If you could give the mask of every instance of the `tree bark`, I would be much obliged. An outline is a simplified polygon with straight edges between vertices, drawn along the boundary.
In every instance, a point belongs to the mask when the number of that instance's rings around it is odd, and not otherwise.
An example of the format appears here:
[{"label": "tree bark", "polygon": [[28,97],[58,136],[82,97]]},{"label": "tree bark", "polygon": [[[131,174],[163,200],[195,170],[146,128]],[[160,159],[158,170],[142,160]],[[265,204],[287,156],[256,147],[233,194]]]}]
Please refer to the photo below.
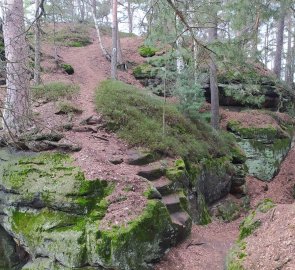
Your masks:
[{"label": "tree bark", "polygon": [[104,55],[108,61],[111,61],[111,56],[106,49],[103,44],[101,36],[99,24],[96,14],[97,14],[96,9],[96,0],[92,0],[91,8],[92,10],[92,15],[94,22],[97,33],[98,38],[98,42],[101,49]]},{"label": "tree bark", "polygon": [[287,54],[286,63],[285,76],[285,80],[289,87],[290,86],[291,88],[293,81],[293,77],[294,71],[292,65],[293,67],[293,56],[292,39],[293,35],[292,26],[292,18],[291,14],[289,14],[288,19],[288,24],[287,22],[288,30],[288,35]]},{"label": "tree bark", "polygon": [[117,60],[118,34],[118,30],[117,11],[117,0],[113,0],[112,5],[112,48],[111,67],[111,78],[115,80],[117,79]]},{"label": "tree bark", "polygon": [[132,32],[133,34],[133,11],[131,5],[131,0],[129,0],[127,1],[127,5],[128,21],[128,25],[130,35]]},{"label": "tree bark", "polygon": [[34,84],[36,85],[40,84],[41,80],[40,73],[41,75],[41,63],[40,65],[41,59],[41,55],[40,50],[41,50],[40,46],[41,34],[40,12],[39,11],[40,0],[35,0],[35,21],[36,19],[35,26],[35,49],[34,70]]},{"label": "tree bark", "polygon": [[274,62],[274,66],[273,71],[277,77],[278,78],[282,77],[281,76],[282,62],[282,58],[284,38],[285,19],[286,13],[287,12],[283,11],[279,19],[277,28],[276,45],[276,49]]},{"label": "tree bark", "polygon": [[[219,129],[219,95],[217,77],[217,69],[215,61],[215,57],[213,53],[210,54],[209,65],[210,84],[211,102],[211,126],[215,129]],[[217,26],[217,17],[215,17],[212,26],[209,30],[209,42],[211,43],[218,39]]]},{"label": "tree bark", "polygon": [[7,91],[3,115],[3,124],[4,130],[9,132],[11,134],[17,135],[27,129],[29,125],[31,116],[30,103],[29,73],[27,67],[27,63],[29,55],[28,47],[25,38],[24,13],[22,0],[7,0],[4,5],[4,21],[3,28],[5,48],[7,81]]}]

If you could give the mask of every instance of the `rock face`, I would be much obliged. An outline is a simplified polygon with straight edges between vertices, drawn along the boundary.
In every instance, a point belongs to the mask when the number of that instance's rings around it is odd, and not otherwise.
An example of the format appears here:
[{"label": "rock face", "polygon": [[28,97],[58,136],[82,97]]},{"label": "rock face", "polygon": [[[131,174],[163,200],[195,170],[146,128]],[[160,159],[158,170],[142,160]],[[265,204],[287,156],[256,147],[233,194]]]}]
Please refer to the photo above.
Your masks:
[{"label": "rock face", "polygon": [[5,270],[9,269],[12,270],[16,270],[20,269],[24,265],[28,258],[26,253],[16,245],[11,236],[7,234],[5,230],[0,226],[0,268],[1,270]]},{"label": "rock face", "polygon": [[228,122],[228,129],[236,135],[240,146],[244,151],[247,157],[246,163],[249,169],[249,174],[263,181],[271,181],[278,172],[281,163],[290,150],[291,146],[292,138],[290,130],[286,127],[264,127],[260,128],[250,127],[245,128],[238,122]]},{"label": "rock face", "polygon": [[131,222],[126,227],[110,226],[110,229],[100,229],[99,225],[108,207],[106,197],[113,191],[113,186],[105,181],[87,181],[79,168],[73,166],[72,161],[67,155],[55,154],[44,154],[33,157],[19,158],[3,163],[1,167],[0,176],[0,223],[9,234],[20,243],[31,257],[31,261],[22,268],[27,270],[56,269],[100,269],[99,267],[111,269],[150,269],[150,264],[160,258],[168,248],[176,242],[175,231],[167,209],[160,200],[150,200],[140,216]]}]

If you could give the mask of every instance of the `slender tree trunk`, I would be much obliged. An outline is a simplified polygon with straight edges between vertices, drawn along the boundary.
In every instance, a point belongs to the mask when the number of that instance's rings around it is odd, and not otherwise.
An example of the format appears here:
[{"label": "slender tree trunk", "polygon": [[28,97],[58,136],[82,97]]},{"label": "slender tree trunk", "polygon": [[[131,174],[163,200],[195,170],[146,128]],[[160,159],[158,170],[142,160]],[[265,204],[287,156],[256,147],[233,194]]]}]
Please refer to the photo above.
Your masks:
[{"label": "slender tree trunk", "polygon": [[[217,67],[215,62],[215,58],[214,54],[211,53],[209,61],[209,67],[210,83],[211,103],[211,124],[213,128],[218,129],[219,129],[219,95],[217,77]],[[217,17],[214,18],[214,24],[213,22],[212,28],[209,29],[209,41],[210,43],[216,41],[218,36],[217,29]]]},{"label": "slender tree trunk", "polygon": [[4,5],[4,21],[3,28],[5,48],[5,54],[7,62],[6,66],[7,80],[7,93],[4,107],[3,118],[3,124],[4,130],[16,135],[17,135],[27,129],[30,121],[31,114],[30,107],[29,74],[27,68],[27,64],[29,53],[28,47],[26,43],[25,36],[23,1],[21,0],[7,0]]},{"label": "slender tree trunk", "polygon": [[288,35],[287,54],[286,63],[285,76],[285,80],[288,85],[291,86],[293,82],[292,73],[293,75],[292,64],[293,56],[292,53],[292,39],[293,35],[292,26],[292,19],[291,14],[289,14],[288,19],[287,28],[288,26]]},{"label": "slender tree trunk", "polygon": [[96,11],[96,0],[92,0],[92,4],[91,7],[92,11],[92,15],[94,22],[97,33],[98,38],[98,42],[101,49],[104,55],[108,61],[111,61],[111,56],[106,49],[103,44],[101,36],[99,24],[98,20],[96,16],[97,12]]},{"label": "slender tree trunk", "polygon": [[117,31],[117,63],[119,64],[123,64],[123,60],[122,51],[120,39],[119,28]]},{"label": "slender tree trunk", "polygon": [[129,33],[133,33],[133,11],[131,5],[131,1],[129,0],[127,2],[127,7],[128,19],[128,23]]},{"label": "slender tree trunk", "polygon": [[41,35],[41,28],[40,17],[39,19],[40,14],[39,10],[40,0],[35,0],[35,11],[36,9],[35,16],[35,21],[36,19],[35,26],[35,50],[34,69],[34,84],[36,85],[40,84],[41,80],[40,76],[41,70],[41,63],[40,65],[41,59],[40,45]]},{"label": "slender tree trunk", "polygon": [[266,26],[266,30],[265,37],[264,46],[265,50],[264,61],[265,67],[267,67],[268,63],[269,45],[269,25],[267,22]]},{"label": "slender tree trunk", "polygon": [[280,78],[281,76],[282,62],[282,57],[284,41],[284,37],[285,19],[286,13],[287,12],[283,11],[278,22],[277,30],[276,45],[276,50],[275,55],[273,72],[276,74],[277,78]]},{"label": "slender tree trunk", "polygon": [[113,0],[112,5],[112,48],[111,67],[111,78],[116,80],[117,78],[117,52],[118,50],[117,46],[118,42],[118,30],[117,11],[117,0]]}]

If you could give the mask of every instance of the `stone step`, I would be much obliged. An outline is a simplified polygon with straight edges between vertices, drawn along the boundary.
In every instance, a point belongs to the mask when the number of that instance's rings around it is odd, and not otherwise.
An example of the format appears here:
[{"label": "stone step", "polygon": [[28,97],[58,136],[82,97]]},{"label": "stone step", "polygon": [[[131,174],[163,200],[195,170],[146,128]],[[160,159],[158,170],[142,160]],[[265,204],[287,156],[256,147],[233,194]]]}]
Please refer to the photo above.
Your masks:
[{"label": "stone step", "polygon": [[191,219],[188,213],[184,211],[180,211],[178,212],[177,212],[170,214],[171,219],[173,224],[174,224],[178,225],[182,227],[186,227],[191,221]]},{"label": "stone step", "polygon": [[146,150],[142,149],[132,149],[127,152],[128,158],[127,156],[126,162],[127,164],[132,165],[146,165],[157,160],[157,155]]},{"label": "stone step", "polygon": [[165,177],[162,177],[152,182],[154,186],[159,192],[162,196],[167,195],[168,195],[174,192],[173,187],[173,182],[169,180],[169,179]]},{"label": "stone step", "polygon": [[162,201],[165,205],[170,213],[173,213],[178,212],[182,210],[179,197],[178,194],[173,193],[173,194],[168,195],[164,196],[162,196]]},{"label": "stone step", "polygon": [[192,221],[188,213],[184,211],[181,211],[170,214],[170,215],[172,222],[176,230],[176,242],[178,243],[184,240],[190,234],[192,223]]},{"label": "stone step", "polygon": [[151,181],[152,181],[156,180],[165,175],[166,171],[166,169],[158,163],[154,164],[152,164],[144,167],[136,174],[147,179]]}]

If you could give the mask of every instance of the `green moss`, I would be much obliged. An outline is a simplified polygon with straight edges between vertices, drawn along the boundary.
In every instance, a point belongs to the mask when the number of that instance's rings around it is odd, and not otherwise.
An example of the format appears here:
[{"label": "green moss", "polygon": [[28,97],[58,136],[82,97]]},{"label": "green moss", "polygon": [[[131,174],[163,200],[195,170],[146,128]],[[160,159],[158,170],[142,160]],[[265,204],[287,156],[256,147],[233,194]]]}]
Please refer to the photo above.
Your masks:
[{"label": "green moss", "polygon": [[156,77],[159,71],[159,69],[152,66],[146,63],[139,65],[134,68],[133,70],[133,74],[136,79],[154,78]]},{"label": "green moss", "polygon": [[272,200],[268,198],[265,199],[257,205],[257,210],[263,213],[266,213],[271,209],[276,206]]},{"label": "green moss", "polygon": [[51,82],[43,85],[39,85],[32,88],[32,94],[34,99],[44,99],[48,101],[56,101],[61,98],[70,98],[72,97],[79,92],[79,86],[78,86],[74,84],[69,84],[61,82]]},{"label": "green moss", "polygon": [[239,242],[232,248],[227,256],[226,261],[226,270],[242,270],[246,269],[243,267],[243,262],[247,255],[245,252],[246,246],[246,242],[242,241],[240,242]]},{"label": "green moss", "polygon": [[69,64],[64,63],[60,65],[63,70],[69,75],[75,74],[74,73],[74,68]]},{"label": "green moss", "polygon": [[[108,129],[117,133],[120,137],[128,142],[130,146],[142,146],[147,148],[154,152],[187,158],[191,161],[198,161],[203,158],[211,156],[223,156],[230,152],[232,146],[229,142],[225,141],[224,137],[213,131],[210,126],[200,121],[193,122],[185,117],[174,105],[168,104],[163,104],[163,101],[131,86],[118,81],[103,81],[97,90],[96,95],[96,107],[104,116],[106,120]],[[163,108],[165,108],[165,134],[163,134]]]},{"label": "green moss", "polygon": [[239,205],[232,201],[226,201],[217,207],[218,211],[218,216],[220,216],[224,221],[229,222],[239,218],[240,214],[240,209]]},{"label": "green moss", "polygon": [[206,225],[212,222],[211,217],[203,195],[201,192],[199,192],[197,197],[198,211],[198,215],[197,220],[198,224],[202,225]]},{"label": "green moss", "polygon": [[43,154],[33,157],[17,159],[2,165],[1,170],[0,184],[20,195],[20,200],[23,199],[31,203],[35,200],[41,201],[45,206],[56,209],[61,208],[80,213],[92,209],[94,204],[98,203],[101,199],[110,194],[114,188],[105,181],[94,180],[96,181],[88,181],[85,177],[83,172],[78,168],[72,165],[72,160],[69,156],[56,153],[50,154]]},{"label": "green moss", "polygon": [[50,28],[46,36],[46,39],[51,42],[54,42],[61,46],[78,47],[83,47],[88,45],[92,43],[90,37],[90,28],[83,24],[72,24],[59,29],[54,33]]},{"label": "green moss", "polygon": [[161,253],[161,245],[165,245],[165,241],[171,242],[173,239],[165,239],[165,232],[173,229],[169,220],[169,214],[167,210],[160,201],[154,200],[149,201],[143,213],[135,220],[131,222],[126,226],[120,227],[115,227],[110,230],[103,230],[96,234],[96,244],[92,242],[87,243],[92,247],[88,249],[93,251],[89,255],[95,263],[97,256],[103,260],[103,264],[106,266],[122,269],[146,269],[147,266],[145,262],[148,262],[151,257],[158,253]]},{"label": "green moss", "polygon": [[290,136],[286,133],[283,133],[281,130],[276,128],[272,126],[265,127],[259,128],[261,127],[243,127],[241,123],[237,121],[233,120],[234,121],[229,121],[227,128],[231,131],[238,135],[242,138],[247,139],[258,139],[272,142],[276,139],[281,138],[287,138]]},{"label": "green moss", "polygon": [[256,219],[255,220],[256,212],[254,211],[252,211],[243,221],[240,225],[239,241],[240,240],[242,240],[253,233],[261,224],[261,221]]},{"label": "green moss", "polygon": [[171,180],[177,182],[177,181],[181,182],[186,173],[186,167],[184,162],[182,159],[178,159],[177,161],[176,159],[174,166],[167,169],[166,172],[166,177]]},{"label": "green moss", "polygon": [[157,51],[157,49],[149,46],[143,45],[139,47],[138,50],[139,54],[143,57],[150,57],[154,56]]}]

